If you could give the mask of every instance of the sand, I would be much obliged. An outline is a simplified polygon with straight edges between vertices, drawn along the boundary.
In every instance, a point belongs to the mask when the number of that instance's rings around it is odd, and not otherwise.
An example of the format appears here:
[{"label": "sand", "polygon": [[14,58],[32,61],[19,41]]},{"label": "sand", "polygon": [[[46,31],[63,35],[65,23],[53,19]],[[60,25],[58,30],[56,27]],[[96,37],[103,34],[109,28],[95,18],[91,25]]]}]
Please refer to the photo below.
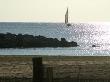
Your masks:
[{"label": "sand", "polygon": [[[108,56],[42,56],[43,60],[43,64],[45,68],[45,72],[46,70],[46,69],[49,65],[49,67],[53,67],[53,74],[54,78],[67,78],[65,77],[71,78],[78,79],[76,78],[85,79],[109,79],[110,73],[109,75],[110,71],[110,57]],[[21,56],[2,56],[4,55],[0,56],[0,77],[4,76],[9,77],[23,77],[32,78],[33,72],[33,67],[32,58],[35,57],[40,57],[38,56],[23,56],[25,55]],[[44,77],[46,75],[45,73]]]}]

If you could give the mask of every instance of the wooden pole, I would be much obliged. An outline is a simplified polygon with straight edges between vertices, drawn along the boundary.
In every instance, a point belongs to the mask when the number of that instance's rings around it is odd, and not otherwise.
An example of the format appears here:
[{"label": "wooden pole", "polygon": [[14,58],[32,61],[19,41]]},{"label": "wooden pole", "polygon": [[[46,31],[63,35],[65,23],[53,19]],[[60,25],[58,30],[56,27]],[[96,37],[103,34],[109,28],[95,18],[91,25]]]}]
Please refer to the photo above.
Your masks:
[{"label": "wooden pole", "polygon": [[53,68],[52,67],[48,67],[47,70],[46,74],[47,78],[47,82],[53,82]]},{"label": "wooden pole", "polygon": [[33,60],[33,82],[43,82],[43,70],[42,57],[35,57],[31,60]]}]

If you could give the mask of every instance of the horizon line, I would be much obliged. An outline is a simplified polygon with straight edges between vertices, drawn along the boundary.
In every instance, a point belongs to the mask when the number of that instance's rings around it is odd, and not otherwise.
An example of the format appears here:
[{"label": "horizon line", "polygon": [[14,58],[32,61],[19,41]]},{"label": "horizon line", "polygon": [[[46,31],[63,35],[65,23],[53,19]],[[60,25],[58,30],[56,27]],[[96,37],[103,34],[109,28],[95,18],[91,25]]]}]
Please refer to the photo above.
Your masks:
[{"label": "horizon line", "polygon": [[[51,21],[53,22],[47,21],[49,22],[43,21],[0,21],[0,23],[66,23],[64,22],[58,22],[56,21],[57,22]],[[76,21],[72,22],[69,23],[89,23],[94,24],[92,23],[97,24],[110,24],[110,21],[86,21],[82,22],[82,21],[77,22],[79,21]]]}]

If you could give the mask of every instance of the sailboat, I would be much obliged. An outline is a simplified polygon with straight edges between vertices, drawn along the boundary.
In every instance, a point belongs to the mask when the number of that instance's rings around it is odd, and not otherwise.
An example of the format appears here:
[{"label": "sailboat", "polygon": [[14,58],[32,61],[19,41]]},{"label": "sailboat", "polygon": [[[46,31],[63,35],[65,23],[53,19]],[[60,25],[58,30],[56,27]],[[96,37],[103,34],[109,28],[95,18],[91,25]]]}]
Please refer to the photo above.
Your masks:
[{"label": "sailboat", "polygon": [[65,15],[65,23],[67,27],[68,25],[68,27],[72,25],[68,22],[68,7]]}]

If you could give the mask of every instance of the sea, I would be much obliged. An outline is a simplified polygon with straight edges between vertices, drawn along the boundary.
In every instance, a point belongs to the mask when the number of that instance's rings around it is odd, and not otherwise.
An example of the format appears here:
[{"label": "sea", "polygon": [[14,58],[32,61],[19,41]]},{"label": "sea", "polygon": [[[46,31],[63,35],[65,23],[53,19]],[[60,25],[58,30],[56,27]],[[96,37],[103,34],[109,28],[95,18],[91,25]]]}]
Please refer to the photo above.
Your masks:
[{"label": "sea", "polygon": [[[77,42],[79,46],[77,47],[62,47],[52,48],[48,47],[42,48],[4,48],[0,49],[0,55],[47,55],[52,56],[50,55],[59,56],[110,56],[110,23],[72,23],[71,26],[67,27],[64,23],[46,23],[28,22],[0,22],[0,33],[5,33],[22,34],[28,34],[36,36],[40,35],[44,36],[48,38],[58,38],[60,40],[61,38],[65,38],[68,42],[73,41]],[[92,45],[96,45],[96,47],[92,47]]]}]

